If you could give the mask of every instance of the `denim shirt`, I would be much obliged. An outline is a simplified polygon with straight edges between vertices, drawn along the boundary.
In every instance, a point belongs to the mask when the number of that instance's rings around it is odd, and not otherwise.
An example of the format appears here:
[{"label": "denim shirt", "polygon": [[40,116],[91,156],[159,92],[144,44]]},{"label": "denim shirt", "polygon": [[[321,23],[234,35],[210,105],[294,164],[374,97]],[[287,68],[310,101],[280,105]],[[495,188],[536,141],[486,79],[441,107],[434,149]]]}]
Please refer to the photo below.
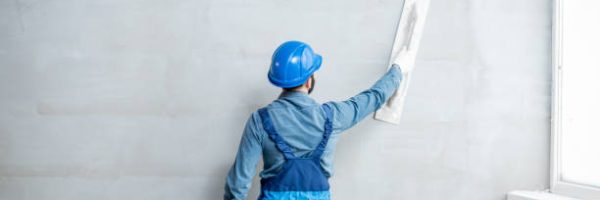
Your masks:
[{"label": "denim shirt", "polygon": [[[295,155],[300,157],[309,154],[318,144],[322,140],[325,118],[321,105],[306,94],[301,92],[283,92],[278,99],[267,106],[275,128],[288,145],[292,148]],[[229,200],[233,199],[238,200],[245,199],[255,173],[256,166],[262,156],[264,164],[264,169],[260,174],[260,178],[268,178],[276,175],[285,160],[282,153],[277,149],[264,130],[258,112],[253,112],[246,123],[235,161],[228,174],[226,181],[224,199]],[[370,88],[347,100],[338,102],[326,102],[333,110],[333,131],[321,160],[321,164],[328,178],[332,175],[333,167],[333,158],[337,141],[342,132],[356,124],[384,104],[399,86],[402,76],[399,67],[395,65]]]}]

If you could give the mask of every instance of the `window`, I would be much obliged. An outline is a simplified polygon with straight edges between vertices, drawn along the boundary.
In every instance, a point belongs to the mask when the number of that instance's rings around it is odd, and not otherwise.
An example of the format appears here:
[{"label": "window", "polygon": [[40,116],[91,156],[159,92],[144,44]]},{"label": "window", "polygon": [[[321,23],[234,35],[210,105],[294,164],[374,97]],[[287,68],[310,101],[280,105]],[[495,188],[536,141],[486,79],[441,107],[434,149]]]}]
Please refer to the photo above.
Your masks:
[{"label": "window", "polygon": [[551,190],[555,193],[586,199],[600,199],[600,1],[592,0],[555,0],[554,4],[553,51],[553,101],[552,124],[552,177]]}]

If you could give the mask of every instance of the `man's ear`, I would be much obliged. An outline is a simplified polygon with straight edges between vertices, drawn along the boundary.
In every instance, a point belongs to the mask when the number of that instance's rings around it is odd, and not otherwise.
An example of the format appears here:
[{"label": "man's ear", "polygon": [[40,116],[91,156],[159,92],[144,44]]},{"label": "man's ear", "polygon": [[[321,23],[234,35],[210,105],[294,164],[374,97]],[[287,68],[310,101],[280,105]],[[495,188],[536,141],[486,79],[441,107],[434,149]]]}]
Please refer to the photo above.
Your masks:
[{"label": "man's ear", "polygon": [[311,85],[311,80],[309,80],[313,77],[309,77],[305,82],[303,85],[304,87],[308,89],[309,88],[311,87],[310,83]]}]

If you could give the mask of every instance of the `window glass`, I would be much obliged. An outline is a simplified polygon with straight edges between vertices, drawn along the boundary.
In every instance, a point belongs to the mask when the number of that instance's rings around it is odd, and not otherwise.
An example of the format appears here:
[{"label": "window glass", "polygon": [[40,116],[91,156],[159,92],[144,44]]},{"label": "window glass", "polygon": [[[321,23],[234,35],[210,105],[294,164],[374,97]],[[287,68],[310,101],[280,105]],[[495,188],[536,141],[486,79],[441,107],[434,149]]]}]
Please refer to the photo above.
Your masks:
[{"label": "window glass", "polygon": [[594,0],[565,0],[563,4],[563,11],[562,64],[562,106],[562,128],[560,141],[561,145],[561,177],[563,181],[600,187],[600,1]]}]

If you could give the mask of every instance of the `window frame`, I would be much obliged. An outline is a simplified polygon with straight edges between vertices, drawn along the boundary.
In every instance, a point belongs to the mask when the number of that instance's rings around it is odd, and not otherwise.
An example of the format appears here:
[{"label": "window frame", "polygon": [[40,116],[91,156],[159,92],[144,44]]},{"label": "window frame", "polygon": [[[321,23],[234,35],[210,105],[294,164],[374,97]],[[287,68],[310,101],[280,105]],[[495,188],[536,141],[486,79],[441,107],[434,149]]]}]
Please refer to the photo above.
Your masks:
[{"label": "window frame", "polygon": [[563,0],[554,0],[553,3],[552,28],[552,93],[551,128],[551,150],[550,181],[550,191],[557,194],[585,199],[600,199],[600,187],[591,186],[565,181],[561,179],[561,150],[562,122],[561,115],[562,103],[561,98],[562,90],[562,46],[563,10]]}]

